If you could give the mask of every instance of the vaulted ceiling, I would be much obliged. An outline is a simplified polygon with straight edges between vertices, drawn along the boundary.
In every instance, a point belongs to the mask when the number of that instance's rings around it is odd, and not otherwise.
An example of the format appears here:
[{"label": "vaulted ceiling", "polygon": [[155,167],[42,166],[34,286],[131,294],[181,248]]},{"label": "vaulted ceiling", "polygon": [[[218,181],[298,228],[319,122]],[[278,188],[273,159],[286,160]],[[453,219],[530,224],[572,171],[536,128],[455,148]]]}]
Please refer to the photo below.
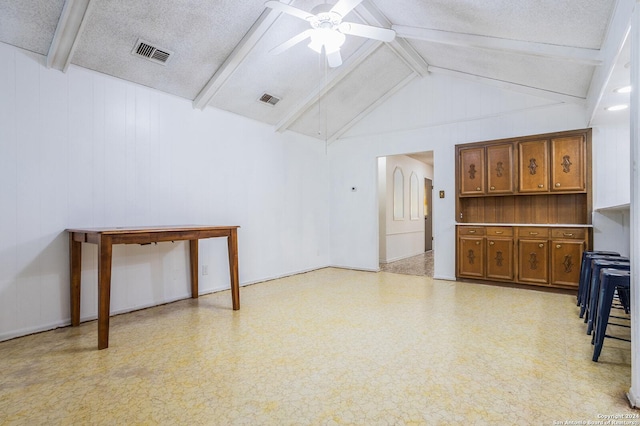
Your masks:
[{"label": "vaulted ceiling", "polygon": [[[345,21],[394,29],[397,38],[387,43],[350,35],[341,49],[343,65],[330,69],[322,56],[300,43],[275,56],[268,51],[310,27],[305,21],[266,7],[263,0],[0,0],[0,41],[45,56],[49,67],[63,71],[71,64],[151,87],[192,101],[195,108],[215,107],[272,125],[279,131],[290,130],[324,140],[335,140],[381,102],[415,78],[427,78],[432,73],[442,73],[565,102],[582,103],[593,117],[619,60],[633,0],[364,0],[344,17]],[[132,53],[140,40],[171,55],[164,64]],[[308,12],[324,0],[281,0]],[[280,99],[275,106],[258,100],[266,93]]]}]

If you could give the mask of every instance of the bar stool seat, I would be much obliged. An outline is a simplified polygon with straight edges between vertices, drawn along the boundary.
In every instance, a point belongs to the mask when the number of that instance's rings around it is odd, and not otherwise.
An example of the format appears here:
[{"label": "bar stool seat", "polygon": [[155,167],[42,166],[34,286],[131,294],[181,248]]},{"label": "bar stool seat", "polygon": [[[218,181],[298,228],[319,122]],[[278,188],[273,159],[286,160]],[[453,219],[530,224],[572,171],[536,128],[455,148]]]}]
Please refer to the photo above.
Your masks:
[{"label": "bar stool seat", "polygon": [[[626,257],[611,255],[592,255],[588,255],[584,258],[586,263],[585,268],[584,277],[581,275],[579,285],[578,293],[580,310],[579,313],[579,317],[583,318],[588,308],[588,301],[590,301],[593,264],[593,260],[629,261],[630,260]],[[582,267],[581,269],[581,274],[582,274]]]},{"label": "bar stool seat", "polygon": [[611,306],[613,302],[614,293],[616,289],[628,291],[630,288],[630,271],[609,268],[605,268],[600,271],[601,276],[597,312],[598,310],[593,338],[594,350],[592,360],[597,362],[602,350],[603,343],[605,337],[618,339],[619,340],[629,341],[631,340],[608,335],[606,334],[606,330],[610,315]]},{"label": "bar stool seat", "polygon": [[[577,298],[577,306],[581,306],[587,286],[589,282],[589,278],[586,274],[590,275],[591,260],[596,256],[620,256],[620,253],[613,251],[585,251],[582,253],[581,266]],[[582,318],[582,314],[579,316]]]}]

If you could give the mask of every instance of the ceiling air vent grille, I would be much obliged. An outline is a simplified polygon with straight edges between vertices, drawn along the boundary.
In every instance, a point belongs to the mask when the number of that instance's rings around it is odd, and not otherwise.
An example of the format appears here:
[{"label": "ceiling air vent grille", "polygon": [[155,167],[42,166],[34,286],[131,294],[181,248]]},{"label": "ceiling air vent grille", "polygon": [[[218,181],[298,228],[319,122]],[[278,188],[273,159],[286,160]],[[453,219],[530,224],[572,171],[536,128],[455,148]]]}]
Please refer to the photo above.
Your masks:
[{"label": "ceiling air vent grille", "polygon": [[143,57],[157,64],[166,65],[170,58],[172,57],[173,53],[167,49],[157,47],[146,41],[139,39],[136,43],[132,52],[132,54]]},{"label": "ceiling air vent grille", "polygon": [[273,106],[277,104],[280,100],[281,99],[273,95],[267,94],[269,93],[264,93],[259,99],[259,101]]}]

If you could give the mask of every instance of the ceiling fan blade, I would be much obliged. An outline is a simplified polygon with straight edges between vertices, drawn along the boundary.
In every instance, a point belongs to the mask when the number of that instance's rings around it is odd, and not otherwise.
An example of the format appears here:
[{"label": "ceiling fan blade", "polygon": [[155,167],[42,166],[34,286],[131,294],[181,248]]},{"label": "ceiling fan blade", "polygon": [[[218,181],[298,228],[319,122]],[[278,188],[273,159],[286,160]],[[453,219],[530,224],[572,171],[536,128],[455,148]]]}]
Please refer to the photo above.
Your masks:
[{"label": "ceiling fan blade", "polygon": [[333,68],[338,67],[342,64],[342,60],[340,52],[340,50],[339,49],[327,54],[327,59],[329,66]]},{"label": "ceiling fan blade", "polygon": [[295,36],[270,50],[270,53],[276,55],[281,53],[299,43],[310,37],[313,31],[313,30],[309,29]]},{"label": "ceiling fan blade", "polygon": [[369,38],[386,42],[390,42],[394,40],[396,34],[394,30],[390,29],[365,25],[354,23],[344,22],[340,25],[339,29],[341,33],[352,35]]},{"label": "ceiling fan blade", "polygon": [[314,15],[310,13],[281,2],[277,1],[268,1],[265,3],[265,7],[268,7],[274,10],[294,16],[304,20],[308,20],[314,17]]},{"label": "ceiling fan blade", "polygon": [[338,14],[342,17],[344,17],[364,0],[339,0],[333,7],[330,12],[334,12]]}]

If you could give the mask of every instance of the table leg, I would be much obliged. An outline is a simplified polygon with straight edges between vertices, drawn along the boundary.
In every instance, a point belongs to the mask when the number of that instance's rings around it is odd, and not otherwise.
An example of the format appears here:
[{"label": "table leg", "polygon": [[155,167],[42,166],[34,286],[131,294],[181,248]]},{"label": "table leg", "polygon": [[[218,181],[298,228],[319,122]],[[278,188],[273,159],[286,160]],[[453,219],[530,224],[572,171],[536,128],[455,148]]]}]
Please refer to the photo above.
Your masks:
[{"label": "table leg", "polygon": [[78,326],[80,322],[80,309],[81,287],[81,249],[82,243],[74,240],[74,232],[69,232],[70,268],[70,302],[71,326]]},{"label": "table leg", "polygon": [[191,298],[199,298],[198,287],[198,239],[194,240],[189,240],[190,262],[191,289]]},{"label": "table leg", "polygon": [[237,234],[237,230],[235,228],[230,231],[228,238],[228,250],[230,274],[232,301],[233,310],[240,310],[239,284],[238,261]]},{"label": "table leg", "polygon": [[110,301],[111,268],[112,262],[112,243],[110,237],[100,236],[98,243],[98,291],[99,295],[98,306],[98,349],[104,349],[108,347],[109,331]]}]

